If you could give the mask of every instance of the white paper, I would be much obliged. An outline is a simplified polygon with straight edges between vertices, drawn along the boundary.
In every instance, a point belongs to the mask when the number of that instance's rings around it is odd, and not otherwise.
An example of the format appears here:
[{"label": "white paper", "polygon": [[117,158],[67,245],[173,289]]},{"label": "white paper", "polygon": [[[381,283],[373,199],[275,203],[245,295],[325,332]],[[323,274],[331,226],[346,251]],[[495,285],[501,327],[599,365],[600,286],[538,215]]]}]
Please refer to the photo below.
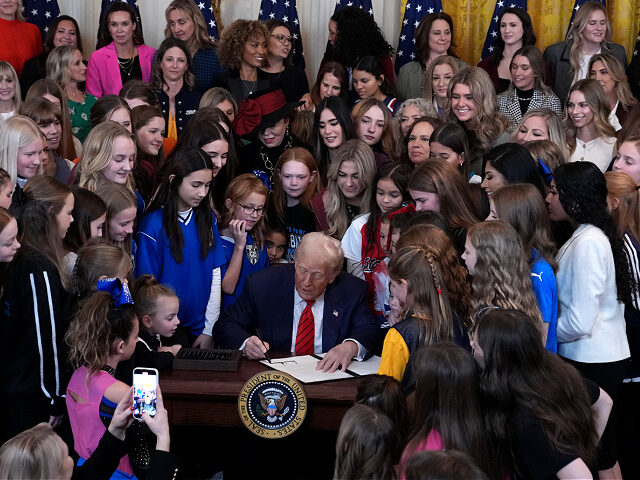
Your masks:
[{"label": "white paper", "polygon": [[[316,357],[309,355],[277,359],[273,359],[270,364],[268,360],[262,360],[261,363],[276,370],[289,374],[298,380],[304,383],[311,383],[352,378],[359,376],[368,375],[377,373],[381,359],[380,357],[374,356],[364,362],[352,361],[346,373],[338,369],[332,373],[326,373],[315,369],[319,360]],[[319,358],[325,354],[320,354]],[[352,375],[349,371],[357,375]]]}]

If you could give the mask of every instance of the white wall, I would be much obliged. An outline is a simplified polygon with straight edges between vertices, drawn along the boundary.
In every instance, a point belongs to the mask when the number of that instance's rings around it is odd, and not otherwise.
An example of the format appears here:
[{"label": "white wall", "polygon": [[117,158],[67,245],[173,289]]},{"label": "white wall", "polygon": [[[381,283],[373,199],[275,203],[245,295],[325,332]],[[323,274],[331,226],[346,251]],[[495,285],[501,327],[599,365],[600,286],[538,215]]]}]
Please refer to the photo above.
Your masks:
[{"label": "white wall", "polygon": [[[327,23],[335,8],[335,0],[296,0],[302,35],[307,74],[312,84],[324,51],[328,34]],[[70,15],[79,22],[85,45],[85,57],[89,55],[95,47],[101,4],[101,0],[58,0],[61,13]],[[171,0],[137,0],[141,15],[146,44],[157,48],[164,37],[163,32],[166,24],[164,10]],[[399,32],[400,20],[400,0],[372,0],[375,18],[389,43],[395,48]],[[221,0],[221,21],[224,26],[239,18],[257,19],[261,0]]]}]

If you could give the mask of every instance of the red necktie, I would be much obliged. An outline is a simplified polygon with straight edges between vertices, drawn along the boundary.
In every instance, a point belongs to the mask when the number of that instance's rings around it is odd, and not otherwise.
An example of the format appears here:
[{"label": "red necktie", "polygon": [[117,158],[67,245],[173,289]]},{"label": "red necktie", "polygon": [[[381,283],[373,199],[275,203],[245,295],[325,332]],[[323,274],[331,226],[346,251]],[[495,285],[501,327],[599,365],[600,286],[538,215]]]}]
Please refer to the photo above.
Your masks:
[{"label": "red necktie", "polygon": [[315,330],[313,313],[311,308],[315,301],[307,301],[307,305],[303,311],[299,321],[297,332],[295,347],[295,351],[296,355],[310,355],[314,353]]}]

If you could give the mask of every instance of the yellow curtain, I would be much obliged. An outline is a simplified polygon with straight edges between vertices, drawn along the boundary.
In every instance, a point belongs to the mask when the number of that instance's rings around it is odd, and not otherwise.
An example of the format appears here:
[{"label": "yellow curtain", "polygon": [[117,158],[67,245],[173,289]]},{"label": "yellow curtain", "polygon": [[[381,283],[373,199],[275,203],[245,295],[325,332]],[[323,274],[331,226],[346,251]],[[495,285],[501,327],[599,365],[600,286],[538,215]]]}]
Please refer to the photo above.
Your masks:
[{"label": "yellow curtain", "polygon": [[[442,0],[443,10],[451,16],[454,23],[456,51],[460,58],[470,64],[475,65],[479,61],[490,21],[495,7],[495,0]],[[549,45],[564,40],[568,27],[574,5],[574,0],[528,0],[528,12],[531,17],[537,40],[537,46],[543,51]],[[613,41],[624,46],[630,61],[634,49],[640,26],[640,0],[607,0],[607,8],[613,31]],[[402,12],[407,1],[402,0]]]}]

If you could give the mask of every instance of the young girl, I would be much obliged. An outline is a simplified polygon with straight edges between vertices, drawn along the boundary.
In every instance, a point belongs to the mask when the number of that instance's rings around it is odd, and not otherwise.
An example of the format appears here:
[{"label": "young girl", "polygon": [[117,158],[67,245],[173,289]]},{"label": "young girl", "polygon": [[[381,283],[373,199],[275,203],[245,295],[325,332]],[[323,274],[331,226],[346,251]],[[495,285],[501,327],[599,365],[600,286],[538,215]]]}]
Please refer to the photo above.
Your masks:
[{"label": "young girl", "polygon": [[501,220],[511,225],[516,230],[529,257],[530,277],[532,286],[543,321],[547,324],[547,335],[546,348],[553,353],[557,352],[556,328],[558,303],[555,273],[557,266],[554,256],[555,252],[555,247],[551,237],[551,228],[545,203],[538,191],[532,184],[515,184],[500,188],[489,198],[490,206],[490,214],[487,220]]},{"label": "young girl", "polygon": [[468,179],[469,183],[479,183],[481,179],[477,172],[470,171],[469,162],[469,147],[466,134],[461,126],[455,123],[444,123],[437,127],[430,136],[429,144],[430,158],[447,162],[457,168],[465,180]]},{"label": "young girl", "polygon": [[71,222],[74,198],[69,188],[51,177],[37,175],[25,185],[23,201],[19,209],[20,239],[22,246],[11,267],[4,289],[2,308],[5,318],[0,328],[1,359],[4,366],[0,374],[0,389],[3,405],[0,421],[0,430],[7,438],[42,421],[48,421],[56,427],[62,419],[65,376],[65,350],[62,340],[68,327],[70,312],[70,280],[63,270],[64,249],[62,241]]},{"label": "young girl", "polygon": [[316,216],[317,230],[323,231],[336,238],[341,239],[349,226],[357,215],[367,213],[370,206],[374,177],[376,169],[374,155],[370,147],[360,140],[349,140],[338,149],[335,161],[331,163],[328,174],[328,181],[327,188],[319,192],[312,200],[313,209]]},{"label": "young girl", "polygon": [[105,225],[106,219],[107,208],[104,201],[96,194],[86,189],[78,187],[73,187],[72,191],[74,196],[74,208],[72,214],[74,221],[69,228],[64,239],[64,245],[66,253],[64,261],[66,271],[70,276],[77,260],[77,253],[84,243],[92,238],[103,237],[103,230]]},{"label": "young girl", "polygon": [[222,248],[226,261],[221,267],[223,299],[222,304],[223,309],[232,304],[242,292],[245,280],[249,274],[267,267],[268,263],[266,248],[264,244],[264,222],[263,215],[268,192],[265,186],[259,178],[252,174],[242,174],[232,181],[225,193],[225,207],[222,213],[223,218],[220,230]]},{"label": "young girl", "polygon": [[493,479],[501,478],[501,471],[495,467],[491,457],[492,443],[484,424],[484,414],[481,401],[478,369],[471,355],[462,348],[450,342],[441,342],[421,348],[415,355],[416,385],[414,402],[421,407],[413,409],[411,439],[403,451],[399,467],[399,479],[405,479],[406,464],[410,457],[419,451],[430,450],[457,450],[469,454]]},{"label": "young girl", "polygon": [[[127,395],[131,395],[131,387],[115,379],[115,370],[119,362],[130,358],[134,351],[138,334],[138,320],[129,295],[128,303],[122,303],[122,299],[113,297],[109,290],[94,293],[82,303],[64,339],[69,349],[69,362],[75,370],[67,387],[66,394],[66,403],[74,439],[74,448],[79,456],[78,465],[82,465],[92,454],[96,448],[110,421],[116,406]],[[123,456],[111,479],[132,478],[134,474],[128,456]],[[116,280],[117,287],[128,293],[127,287]]]},{"label": "young girl", "polygon": [[564,123],[566,134],[566,139],[571,162],[582,161],[591,161],[603,172],[607,170],[613,156],[616,132],[609,122],[609,110],[603,90],[598,81],[591,79],[583,79],[571,85],[565,107],[565,116]]},{"label": "young girl", "polygon": [[106,206],[106,228],[104,232],[104,238],[112,242],[134,258],[136,253],[136,244],[133,238],[133,231],[137,213],[136,198],[132,192],[123,185],[115,184],[106,184],[98,188],[97,193],[104,202]]},{"label": "young girl", "polygon": [[[450,241],[444,240],[438,243],[445,248],[439,251],[432,245],[409,246],[397,250],[389,264],[390,289],[405,306],[409,313],[406,318],[390,328],[385,338],[380,366],[377,373],[383,375],[389,375],[401,381],[407,391],[414,389],[416,379],[411,356],[422,346],[446,340],[450,340],[469,348],[464,317],[460,317],[454,310],[450,291],[459,292],[463,291],[466,278],[458,262],[456,253]],[[445,282],[444,271],[449,271],[449,285]]]},{"label": "young girl", "polygon": [[25,98],[25,102],[42,98],[48,100],[59,107],[61,115],[62,137],[60,143],[59,154],[66,159],[75,159],[82,151],[82,145],[78,139],[73,136],[70,120],[69,108],[66,96],[59,84],[52,80],[48,79],[39,79],[28,90]]},{"label": "young girl", "polygon": [[317,194],[319,182],[317,168],[312,155],[305,149],[298,147],[285,150],[275,165],[275,172],[270,207],[269,217],[285,225],[288,230],[290,242],[286,259],[290,262],[293,260],[296,247],[304,235],[309,232],[316,231],[315,215],[311,203],[312,198]]},{"label": "young girl", "polygon": [[14,185],[8,172],[4,169],[0,167],[0,207],[4,208],[8,210],[11,208]]},{"label": "young girl", "polygon": [[386,255],[381,246],[380,229],[382,217],[400,208],[405,201],[409,200],[407,186],[411,170],[408,165],[400,165],[396,166],[385,164],[380,169],[374,182],[376,189],[375,199],[372,195],[370,213],[359,216],[351,223],[342,240],[342,246],[347,263],[347,271],[367,281],[372,298],[375,291],[372,274],[374,268]]},{"label": "young girl", "polygon": [[356,480],[367,479],[392,480],[396,478],[395,467],[400,457],[401,445],[395,426],[391,419],[380,411],[368,406],[359,404],[350,408],[342,419],[336,443],[336,460],[333,480]]},{"label": "young girl", "polygon": [[45,143],[42,133],[36,124],[27,117],[16,115],[0,123],[0,166],[9,173],[12,185],[17,186],[13,192],[13,199],[21,197],[22,191],[27,181],[42,170],[42,165],[46,158]]},{"label": "young girl", "polygon": [[427,161],[415,169],[409,181],[409,192],[415,203],[415,208],[417,212],[429,210],[442,214],[447,221],[451,236],[458,252],[464,251],[464,244],[467,230],[478,222],[478,216],[468,191],[466,182],[462,179],[455,168],[445,162]]},{"label": "young girl", "polygon": [[78,302],[82,300],[97,290],[98,281],[118,278],[123,284],[128,283],[132,276],[133,264],[130,255],[126,254],[123,249],[101,238],[94,238],[87,241],[78,251],[78,256],[73,273],[73,285]]},{"label": "young girl", "polygon": [[462,257],[472,278],[472,306],[476,317],[484,311],[493,308],[504,308],[519,309],[536,321],[541,332],[542,344],[546,344],[548,324],[542,322],[540,310],[531,286],[530,271],[526,261],[529,257],[525,252],[519,236],[512,226],[502,221],[481,222],[469,230],[465,244],[465,250]]},{"label": "young girl", "polygon": [[74,166],[72,162],[62,157],[61,152],[65,150],[62,146],[63,139],[65,138],[62,131],[61,114],[59,107],[48,100],[43,98],[39,98],[28,101],[21,108],[21,113],[30,118],[37,124],[46,140],[46,145],[53,161],[48,161],[44,173],[57,179],[64,183],[68,183],[71,170]]},{"label": "young girl", "polygon": [[161,284],[151,275],[146,274],[137,278],[132,293],[134,307],[139,324],[139,332],[134,353],[129,359],[119,363],[117,368],[116,377],[126,383],[131,381],[133,369],[137,367],[155,368],[160,371],[172,369],[173,359],[182,346],[176,343],[169,346],[163,346],[162,338],[169,339],[173,336],[180,322],[178,316],[179,300],[171,288]]},{"label": "young girl", "polygon": [[83,155],[77,165],[77,170],[75,174],[75,181],[80,186],[94,192],[104,183],[115,183],[126,186],[135,192],[135,183],[131,172],[136,159],[136,149],[132,134],[117,123],[107,121],[93,128],[85,141]]},{"label": "young girl", "polygon": [[0,116],[2,120],[6,120],[17,113],[19,111],[22,99],[19,80],[16,72],[12,65],[5,61],[0,61],[0,87],[6,92],[0,96]]},{"label": "young girl", "polygon": [[160,110],[155,107],[143,105],[133,108],[131,113],[133,130],[137,147],[136,161],[133,169],[133,173],[136,185],[146,203],[148,203],[155,192],[160,180],[160,170],[164,163],[164,156],[163,139],[165,132],[165,121]]},{"label": "young girl", "polygon": [[131,113],[131,109],[126,100],[120,96],[112,95],[105,95],[97,100],[91,109],[90,119],[91,129],[108,120],[114,121],[131,133],[132,132]]},{"label": "young girl", "polygon": [[363,141],[373,149],[376,154],[376,165],[378,167],[384,163],[396,160],[396,137],[393,126],[391,114],[381,101],[374,98],[369,98],[356,104],[352,111],[352,118],[356,138],[358,138]]},{"label": "young girl", "polygon": [[184,330],[189,344],[207,349],[211,344],[211,330],[219,314],[220,302],[220,267],[226,263],[215,216],[211,210],[211,193],[210,186],[213,179],[213,165],[209,156],[197,147],[187,147],[178,151],[167,165],[165,174],[159,188],[137,233],[136,276],[146,273],[152,273],[159,282],[171,286],[180,300],[179,316],[182,324],[177,328]]},{"label": "young girl", "polygon": [[519,472],[521,478],[592,478],[598,442],[606,424],[612,401],[597,384],[586,380],[570,365],[544,349],[540,342],[538,323],[521,311],[500,309],[494,309],[479,317],[472,333],[473,354],[482,371],[480,381],[483,404],[487,406],[486,421],[490,432],[495,435],[497,448],[490,456],[496,470]]},{"label": "young girl", "polygon": [[388,83],[384,75],[384,70],[379,59],[373,56],[365,56],[358,61],[352,72],[353,83],[353,87],[361,100],[372,98],[382,101],[393,116],[400,104],[395,96],[391,94],[391,90]]},{"label": "young girl", "polygon": [[617,172],[625,173],[631,177],[636,183],[640,183],[640,137],[636,136],[630,136],[623,141],[619,146],[617,154],[614,158],[612,171]]},{"label": "young girl", "polygon": [[290,262],[286,261],[289,242],[289,232],[287,226],[275,223],[274,225],[270,224],[265,224],[265,246],[266,248],[270,266]]}]

